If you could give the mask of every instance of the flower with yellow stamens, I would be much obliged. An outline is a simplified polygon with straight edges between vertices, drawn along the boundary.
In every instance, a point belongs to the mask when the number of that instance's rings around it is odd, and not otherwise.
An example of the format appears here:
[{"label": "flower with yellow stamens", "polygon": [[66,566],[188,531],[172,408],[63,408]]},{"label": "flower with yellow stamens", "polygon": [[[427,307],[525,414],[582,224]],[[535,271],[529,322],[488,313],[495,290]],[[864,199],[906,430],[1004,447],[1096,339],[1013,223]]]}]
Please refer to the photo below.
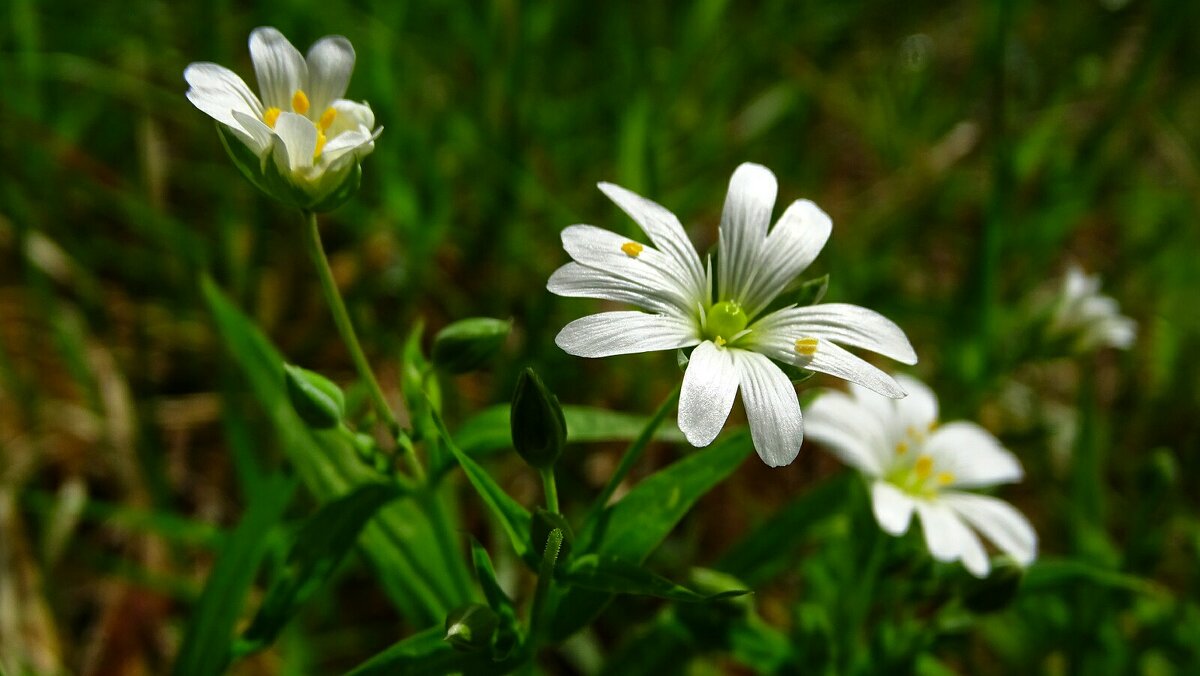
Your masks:
[{"label": "flower with yellow stamens", "polygon": [[692,347],[680,395],[678,424],[688,441],[697,447],[709,444],[722,429],[740,390],[756,452],[769,467],[791,464],[799,451],[803,432],[801,412],[793,383],[776,362],[856,381],[889,396],[902,397],[905,392],[886,374],[843,348],[841,344],[867,349],[906,363],[916,363],[916,355],[900,327],[867,308],[842,303],[774,309],[773,302],[817,256],[831,233],[831,219],[810,200],[796,200],[770,228],[777,189],[776,177],[765,167],[749,163],[738,166],[730,182],[719,230],[719,259],[716,273],[701,260],[678,219],[664,207],[615,185],[603,183],[598,187],[638,223],[652,244],[642,244],[593,226],[573,225],[562,233],[564,247],[573,260],[554,272],[547,286],[554,294],[629,302],[645,311],[603,312],[572,321],[558,335],[555,342],[571,355],[593,357]]},{"label": "flower with yellow stamens", "polygon": [[962,421],[936,426],[938,403],[932,392],[921,382],[905,375],[896,378],[909,395],[901,400],[888,399],[853,384],[849,395],[835,390],[822,393],[807,410],[806,434],[866,476],[871,484],[872,506],[877,521],[885,531],[895,536],[906,532],[914,512],[919,516],[927,545],[934,558],[943,561],[961,560],[968,571],[981,578],[987,575],[990,564],[977,532],[1022,565],[1027,565],[1036,557],[1037,535],[1023,515],[1005,501],[963,490],[1019,481],[1023,473],[1018,460],[981,426]]},{"label": "flower with yellow stamens", "polygon": [[376,127],[373,113],[368,105],[343,99],[355,62],[354,48],[344,36],[329,36],[317,41],[305,57],[275,28],[265,27],[253,30],[248,43],[262,98],[255,95],[240,77],[228,69],[213,63],[192,63],[183,74],[190,87],[186,95],[195,106],[219,122],[230,154],[247,177],[270,195],[305,209],[327,210],[350,196],[357,185],[361,160],[372,151],[381,129]]}]

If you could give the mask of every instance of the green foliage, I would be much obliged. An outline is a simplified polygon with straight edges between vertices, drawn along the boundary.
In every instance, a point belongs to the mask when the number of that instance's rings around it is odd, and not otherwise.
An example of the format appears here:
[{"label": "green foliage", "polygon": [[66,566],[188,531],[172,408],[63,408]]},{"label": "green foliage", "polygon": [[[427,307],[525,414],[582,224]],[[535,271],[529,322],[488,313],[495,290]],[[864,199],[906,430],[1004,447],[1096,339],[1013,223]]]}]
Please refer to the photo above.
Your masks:
[{"label": "green foliage", "polygon": [[566,441],[567,429],[563,411],[556,396],[547,389],[538,375],[531,368],[525,368],[519,377],[512,397],[510,413],[510,427],[513,446],[519,455],[532,467],[543,470],[552,468],[561,454]]},{"label": "green foliage", "polygon": [[478,369],[484,365],[500,351],[511,329],[512,321],[482,317],[476,317],[457,321],[445,327],[435,336],[431,355],[433,364],[448,373],[459,374]]},{"label": "green foliage", "polygon": [[574,559],[562,576],[564,582],[583,589],[614,594],[627,594],[644,595],[684,602],[697,602],[729,598],[750,593],[745,589],[731,589],[709,593],[698,592],[670,581],[624,559],[609,555],[589,554]]}]

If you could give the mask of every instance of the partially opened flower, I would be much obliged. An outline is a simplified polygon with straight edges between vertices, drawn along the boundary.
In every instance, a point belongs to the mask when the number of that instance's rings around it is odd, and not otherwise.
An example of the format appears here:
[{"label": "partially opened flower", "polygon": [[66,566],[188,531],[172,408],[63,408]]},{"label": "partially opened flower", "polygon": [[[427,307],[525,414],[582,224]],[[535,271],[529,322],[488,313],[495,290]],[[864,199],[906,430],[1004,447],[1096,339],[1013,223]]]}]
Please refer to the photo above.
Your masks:
[{"label": "partially opened flower", "polygon": [[186,95],[193,104],[221,124],[220,128],[234,140],[225,143],[236,163],[253,183],[274,197],[305,209],[325,210],[340,204],[357,189],[360,160],[372,151],[381,129],[375,128],[374,114],[368,105],[343,99],[356,61],[352,44],[342,36],[328,36],[314,43],[305,58],[277,29],[263,26],[251,32],[249,47],[261,95],[261,99],[231,70],[213,63],[191,63],[183,74],[190,87]]},{"label": "partially opened flower", "polygon": [[1052,337],[1068,340],[1075,350],[1085,351],[1108,346],[1127,350],[1134,342],[1137,326],[1134,320],[1122,315],[1115,299],[1099,293],[1100,281],[1098,276],[1086,274],[1077,264],[1071,264],[1066,271],[1052,304],[1051,317],[1048,331]]},{"label": "partially opened flower", "polygon": [[870,481],[874,514],[882,529],[895,536],[907,531],[914,510],[921,520],[926,544],[935,559],[947,562],[961,560],[969,572],[978,577],[986,577],[991,565],[977,532],[1021,565],[1028,565],[1036,557],[1037,537],[1029,521],[1006,501],[966,491],[1021,480],[1023,473],[1018,460],[984,429],[970,422],[955,422],[937,426],[938,401],[922,382],[906,376],[897,377],[909,396],[902,400],[891,400],[854,385],[849,395],[836,391],[825,392],[808,408],[807,435],[839,456],[843,461],[861,471]]},{"label": "partially opened flower", "polygon": [[676,217],[662,206],[615,185],[601,182],[600,189],[638,223],[650,241],[648,245],[590,225],[573,225],[562,233],[563,246],[574,260],[555,271],[547,289],[562,296],[597,298],[629,303],[645,310],[604,312],[572,321],[557,335],[556,344],[572,355],[591,357],[695,347],[690,356],[680,396],[679,425],[689,442],[699,447],[710,443],[722,429],[740,387],[756,451],[768,466],[788,465],[797,456],[803,433],[801,411],[792,381],[773,360],[804,369],[839,376],[895,398],[905,393],[890,376],[844,349],[842,344],[871,350],[911,365],[917,358],[904,333],[892,322],[870,310],[849,304],[826,304],[767,311],[772,302],[817,256],[831,233],[831,219],[813,203],[804,199],[793,202],[768,233],[777,190],[776,177],[765,167],[743,163],[731,178],[720,227],[719,264],[714,278],[712,263],[704,265]]}]

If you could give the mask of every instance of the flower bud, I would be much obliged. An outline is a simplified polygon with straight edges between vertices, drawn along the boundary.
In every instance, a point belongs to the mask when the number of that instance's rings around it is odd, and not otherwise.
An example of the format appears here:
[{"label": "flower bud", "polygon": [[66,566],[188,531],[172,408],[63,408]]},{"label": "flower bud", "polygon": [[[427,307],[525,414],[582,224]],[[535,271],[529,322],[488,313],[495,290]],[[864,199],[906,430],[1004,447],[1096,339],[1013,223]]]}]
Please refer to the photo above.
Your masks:
[{"label": "flower bud", "polygon": [[510,413],[510,426],[513,445],[522,458],[531,466],[538,469],[548,469],[554,465],[561,453],[566,441],[566,425],[562,410],[556,397],[548,390],[534,371],[527,367],[519,378],[514,392]]},{"label": "flower bud", "polygon": [[570,551],[573,541],[573,532],[565,518],[560,514],[538,507],[535,512],[531,521],[531,543],[534,552],[540,553],[544,551],[550,533],[555,529],[561,530],[563,536],[558,556],[559,560],[565,559]]},{"label": "flower bud", "polygon": [[474,603],[462,606],[451,612],[446,619],[444,640],[450,643],[455,649],[466,652],[477,652],[489,647],[499,624],[499,618],[495,612],[486,605]]},{"label": "flower bud", "polygon": [[345,406],[343,393],[337,385],[320,374],[292,365],[285,364],[285,379],[288,396],[295,411],[306,424],[315,429],[328,429],[337,426],[344,416]]},{"label": "flower bud", "polygon": [[512,320],[502,320],[483,317],[460,320],[451,324],[440,331],[435,337],[432,352],[432,360],[435,366],[448,373],[455,374],[463,373],[480,368],[501,349],[511,328]]}]

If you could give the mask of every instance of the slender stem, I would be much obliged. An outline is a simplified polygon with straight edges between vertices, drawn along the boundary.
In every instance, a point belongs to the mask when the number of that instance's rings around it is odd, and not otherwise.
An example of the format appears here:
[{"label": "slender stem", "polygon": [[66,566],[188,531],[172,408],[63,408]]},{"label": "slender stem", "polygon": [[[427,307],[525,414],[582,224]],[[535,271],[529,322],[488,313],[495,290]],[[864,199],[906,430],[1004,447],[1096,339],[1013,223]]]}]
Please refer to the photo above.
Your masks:
[{"label": "slender stem", "polygon": [[679,396],[681,386],[676,386],[655,412],[639,435],[629,446],[613,474],[594,504],[587,520],[590,522],[605,507],[620,484],[630,471],[653,437],[656,431],[673,407]]},{"label": "slender stem", "polygon": [[549,511],[555,513],[559,513],[559,504],[555,477],[553,467],[549,467],[540,470],[541,477],[543,482],[546,504]]},{"label": "slender stem", "polygon": [[424,474],[411,443],[403,443],[400,439],[406,439],[399,423],[389,406],[359,342],[343,300],[339,292],[321,242],[316,214],[310,211],[304,211],[306,248],[316,268],[323,292],[328,303],[336,326],[350,354],[361,379],[366,382],[375,411],[383,420],[391,435],[405,451],[414,474],[420,480],[424,481]]},{"label": "slender stem", "polygon": [[563,533],[559,528],[552,529],[547,538],[539,571],[535,594],[531,610],[529,639],[531,648],[535,650],[541,631],[553,610],[548,604],[554,572],[564,537]]}]

